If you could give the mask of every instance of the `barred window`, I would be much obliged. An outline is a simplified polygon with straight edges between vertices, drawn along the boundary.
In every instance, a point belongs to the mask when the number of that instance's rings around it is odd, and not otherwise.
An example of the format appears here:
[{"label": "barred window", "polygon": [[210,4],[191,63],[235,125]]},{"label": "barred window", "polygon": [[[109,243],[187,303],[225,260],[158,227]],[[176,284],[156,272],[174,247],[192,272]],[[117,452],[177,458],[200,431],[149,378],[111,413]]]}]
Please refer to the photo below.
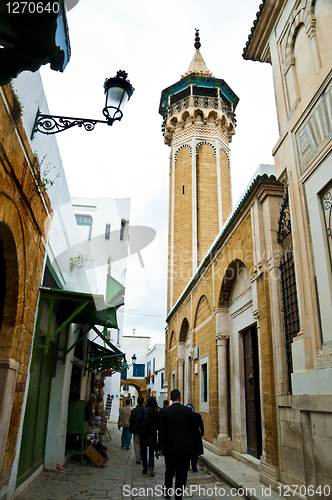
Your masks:
[{"label": "barred window", "polygon": [[289,394],[292,392],[291,383],[291,373],[293,373],[292,352],[291,346],[293,339],[300,330],[299,316],[297,295],[294,263],[292,250],[287,250],[281,260],[280,265],[281,279],[282,295],[284,320],[286,355],[287,363],[288,385]]}]

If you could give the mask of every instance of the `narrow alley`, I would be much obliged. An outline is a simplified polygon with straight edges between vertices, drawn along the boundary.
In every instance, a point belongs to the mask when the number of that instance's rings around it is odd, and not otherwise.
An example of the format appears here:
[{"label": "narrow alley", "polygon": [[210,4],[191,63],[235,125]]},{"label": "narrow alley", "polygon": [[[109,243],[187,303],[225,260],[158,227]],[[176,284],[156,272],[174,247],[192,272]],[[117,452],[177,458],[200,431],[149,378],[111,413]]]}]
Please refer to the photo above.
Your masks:
[{"label": "narrow alley", "polygon": [[[105,464],[99,468],[92,462],[86,466],[80,465],[80,463],[71,459],[66,463],[62,470],[50,471],[43,471],[16,500],[111,500],[139,498],[164,498],[163,483],[165,467],[163,456],[155,461],[155,473],[154,477],[142,474],[142,466],[135,462],[132,444],[129,452],[120,446],[120,432],[114,424],[110,429],[112,439],[104,441],[109,458]],[[188,497],[193,499],[204,498],[216,499],[222,497],[229,497],[237,500],[247,498],[243,489],[239,490],[216,478],[210,471],[207,465],[199,465],[197,474],[189,471],[188,475],[187,490]]]}]

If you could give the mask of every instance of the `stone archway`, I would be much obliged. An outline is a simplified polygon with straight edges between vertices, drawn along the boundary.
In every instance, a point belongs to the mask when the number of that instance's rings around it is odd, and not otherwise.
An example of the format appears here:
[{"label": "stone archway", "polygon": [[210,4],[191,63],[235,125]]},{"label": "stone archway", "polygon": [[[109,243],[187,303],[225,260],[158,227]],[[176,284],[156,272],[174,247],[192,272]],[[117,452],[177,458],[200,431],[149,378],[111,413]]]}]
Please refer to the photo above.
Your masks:
[{"label": "stone archway", "polygon": [[17,312],[18,292],[18,267],[16,247],[14,237],[8,226],[4,223],[0,223],[0,423],[1,434],[0,453],[0,470],[1,472],[4,457],[11,415],[11,409],[13,404],[15,387],[19,365],[17,361],[13,359],[9,359],[8,353],[9,349],[15,341],[14,335]]},{"label": "stone archway", "polygon": [[147,392],[146,384],[146,380],[144,379],[127,379],[125,380],[121,379],[120,384],[120,391],[122,387],[126,385],[130,385],[134,387],[137,391],[139,396],[141,396],[145,397],[145,396]]}]

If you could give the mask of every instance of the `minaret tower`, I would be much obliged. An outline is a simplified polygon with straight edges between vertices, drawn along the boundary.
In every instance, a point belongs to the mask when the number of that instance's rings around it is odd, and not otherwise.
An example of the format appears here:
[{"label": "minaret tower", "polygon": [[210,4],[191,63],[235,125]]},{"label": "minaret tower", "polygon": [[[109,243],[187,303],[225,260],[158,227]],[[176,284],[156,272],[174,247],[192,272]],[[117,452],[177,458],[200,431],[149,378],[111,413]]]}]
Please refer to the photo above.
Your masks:
[{"label": "minaret tower", "polygon": [[172,308],[198,267],[231,212],[232,207],[229,153],[229,145],[235,130],[236,121],[234,112],[239,99],[224,80],[215,78],[208,69],[199,50],[201,46],[198,30],[196,28],[195,41],[195,53],[187,72],[174,84],[163,90],[161,97],[159,112],[164,118],[163,126],[164,142],[171,147],[170,162],[169,225],[168,282],[168,312]]}]

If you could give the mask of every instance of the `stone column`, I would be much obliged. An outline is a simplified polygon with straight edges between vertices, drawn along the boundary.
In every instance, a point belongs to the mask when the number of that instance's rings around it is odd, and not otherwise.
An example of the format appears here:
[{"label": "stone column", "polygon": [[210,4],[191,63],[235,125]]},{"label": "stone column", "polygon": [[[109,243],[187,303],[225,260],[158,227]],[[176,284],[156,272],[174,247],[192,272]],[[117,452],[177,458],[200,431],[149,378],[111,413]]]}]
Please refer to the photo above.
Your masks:
[{"label": "stone column", "polygon": [[232,448],[231,439],[228,432],[228,409],[229,405],[228,396],[227,358],[227,341],[229,337],[229,314],[228,309],[218,309],[216,312],[216,335],[218,362],[218,398],[219,420],[219,433],[217,439],[220,455],[229,455]]},{"label": "stone column", "polygon": [[183,398],[184,390],[184,359],[182,358],[177,358],[178,377],[178,389],[181,393],[181,397]]}]

